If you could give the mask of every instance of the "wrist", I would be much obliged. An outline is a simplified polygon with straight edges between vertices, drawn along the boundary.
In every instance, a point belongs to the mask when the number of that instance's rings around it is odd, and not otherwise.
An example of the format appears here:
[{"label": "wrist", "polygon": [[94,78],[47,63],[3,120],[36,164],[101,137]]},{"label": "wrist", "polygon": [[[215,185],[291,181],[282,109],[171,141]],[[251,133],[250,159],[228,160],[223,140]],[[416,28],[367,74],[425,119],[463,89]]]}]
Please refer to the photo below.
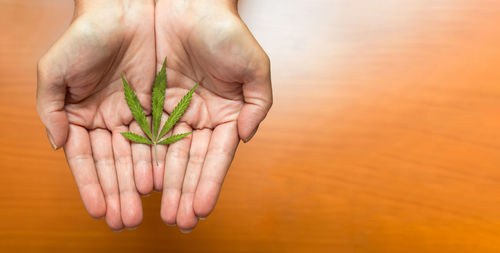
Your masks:
[{"label": "wrist", "polygon": [[200,0],[189,0],[195,4],[200,2],[204,2],[211,5],[218,5],[219,7],[231,9],[237,9],[238,0],[220,0],[216,1]]},{"label": "wrist", "polygon": [[154,0],[74,0],[74,16],[77,17],[85,13],[94,12],[104,12],[110,15],[110,17],[124,16],[125,14],[139,11],[143,11],[144,9],[154,5]]},{"label": "wrist", "polygon": [[157,6],[167,6],[174,7],[178,8],[182,6],[183,9],[217,9],[221,10],[224,9],[232,11],[237,12],[237,8],[238,0],[218,0],[214,1],[208,0],[184,0],[186,1],[178,0],[157,0],[156,2]]}]

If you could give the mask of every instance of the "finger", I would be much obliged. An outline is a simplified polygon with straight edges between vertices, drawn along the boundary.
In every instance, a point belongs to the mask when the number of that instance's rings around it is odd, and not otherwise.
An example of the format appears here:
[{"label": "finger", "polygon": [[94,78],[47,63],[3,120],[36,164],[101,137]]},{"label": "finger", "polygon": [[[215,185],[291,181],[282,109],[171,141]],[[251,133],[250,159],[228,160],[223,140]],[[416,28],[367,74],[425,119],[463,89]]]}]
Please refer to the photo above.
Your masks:
[{"label": "finger", "polygon": [[266,116],[272,105],[272,91],[270,73],[270,64],[269,59],[264,53],[260,61],[259,68],[253,72],[250,81],[243,84],[243,92],[245,104],[243,106],[238,117],[238,131],[239,137],[247,143],[254,135],[260,123]]},{"label": "finger", "polygon": [[108,225],[112,230],[117,231],[123,229],[123,224],[121,219],[120,206],[119,192],[113,155],[111,134],[109,131],[102,129],[96,129],[89,132],[91,143],[93,156],[98,176],[102,191],[103,191],[106,203],[106,214],[105,218]]},{"label": "finger", "polygon": [[193,204],[194,212],[199,217],[207,217],[213,209],[217,200],[224,178],[233,158],[239,141],[236,123],[234,122],[230,122],[218,126],[214,129],[205,159],[197,188],[195,194]]},{"label": "finger", "polygon": [[189,154],[189,159],[183,183],[182,190],[176,221],[178,227],[184,232],[189,232],[196,226],[198,219],[194,212],[193,205],[194,194],[196,190],[207,151],[211,136],[211,130],[207,129],[200,130],[195,130],[193,133],[191,146]]},{"label": "finger", "polygon": [[[165,159],[168,148],[167,145],[156,145],[156,149],[153,145],[151,148],[152,157],[153,161],[153,170],[154,190],[157,191],[162,191],[163,187],[163,183],[165,163]],[[162,116],[162,120],[160,126],[163,126],[166,121],[168,117],[168,115],[164,114]],[[171,135],[171,131],[169,131],[164,138],[166,137],[170,137]]]},{"label": "finger", "polygon": [[[131,145],[133,162],[134,166],[134,174],[135,182],[138,192],[142,194],[148,194],[152,191],[153,187],[153,176],[151,160],[151,150],[150,145],[138,143],[132,143]],[[130,125],[130,131],[138,134],[143,136],[147,138],[145,134],[142,131],[138,123],[134,121]]]},{"label": "finger", "polygon": [[69,126],[68,140],[64,146],[65,155],[76,182],[83,202],[88,212],[92,217],[97,218],[104,217],[106,210],[106,204],[96,172],[89,139],[89,135],[86,129],[82,127],[74,125]]},{"label": "finger", "polygon": [[[181,189],[188,160],[192,136],[189,135],[181,140],[169,145],[166,156],[163,189],[161,204],[161,218],[166,224],[173,225],[175,224],[176,220],[177,211],[181,193]],[[180,134],[192,131],[188,125],[184,123],[180,123],[173,129],[173,134]]]},{"label": "finger", "polygon": [[134,182],[132,156],[130,142],[119,133],[128,131],[128,127],[120,127],[113,130],[112,137],[113,149],[120,195],[120,202],[122,222],[127,228],[133,228],[139,225],[142,220],[142,208],[141,201]]},{"label": "finger", "polygon": [[66,87],[63,76],[56,69],[55,63],[51,63],[53,57],[50,52],[38,62],[37,81],[37,111],[41,119],[47,130],[47,134],[52,147],[56,149],[64,145],[67,139],[69,126],[67,115],[64,109],[66,91]]}]

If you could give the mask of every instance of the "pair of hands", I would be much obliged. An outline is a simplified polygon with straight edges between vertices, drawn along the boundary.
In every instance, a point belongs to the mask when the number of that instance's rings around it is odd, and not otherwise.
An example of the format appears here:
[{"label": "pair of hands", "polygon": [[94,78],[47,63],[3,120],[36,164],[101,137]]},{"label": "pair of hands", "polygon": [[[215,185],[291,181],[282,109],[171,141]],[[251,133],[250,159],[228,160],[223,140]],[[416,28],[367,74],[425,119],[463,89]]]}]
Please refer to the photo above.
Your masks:
[{"label": "pair of hands", "polygon": [[[208,216],[214,207],[225,176],[240,140],[247,141],[252,137],[271,106],[272,100],[269,59],[238,15],[236,0],[207,1],[203,0],[158,0],[155,5],[154,0],[75,0],[75,15],[69,28],[40,60],[38,67],[37,110],[47,130],[48,137],[54,149],[64,146],[64,151],[86,209],[93,218],[104,218],[111,229],[134,228],[142,222],[142,209],[140,194],[148,194],[153,190],[162,191],[161,217],[165,223],[178,226],[183,231],[191,231],[196,225],[199,218]],[[124,73],[147,113],[151,114],[151,94],[154,77],[167,55],[167,85],[164,109],[164,120],[178,102],[196,82],[200,83],[186,112],[170,134],[193,131],[193,134],[167,147],[162,145],[157,146],[158,164],[152,159],[152,147],[145,144],[131,143],[119,133],[129,131],[142,134],[125,101],[120,75]]]}]

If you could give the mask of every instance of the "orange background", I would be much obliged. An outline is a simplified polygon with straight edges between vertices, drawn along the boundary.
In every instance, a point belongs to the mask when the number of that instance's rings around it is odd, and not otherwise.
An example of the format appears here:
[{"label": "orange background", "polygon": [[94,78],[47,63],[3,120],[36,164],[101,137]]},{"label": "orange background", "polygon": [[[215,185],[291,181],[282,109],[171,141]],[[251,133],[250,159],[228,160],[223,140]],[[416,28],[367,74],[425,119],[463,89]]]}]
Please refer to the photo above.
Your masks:
[{"label": "orange background", "polygon": [[103,220],[93,220],[86,214],[62,151],[51,152],[44,129],[35,112],[36,61],[67,26],[72,15],[72,0],[0,0],[0,251],[97,251],[146,252],[150,251],[193,252],[500,252],[500,2],[491,0],[340,0],[290,1],[240,0],[241,15],[271,58],[275,103],[267,119],[252,142],[240,146],[214,213],[189,235],[182,234],[175,228],[164,225],[159,217],[160,192],[143,198],[144,222],[137,230],[112,233]]}]

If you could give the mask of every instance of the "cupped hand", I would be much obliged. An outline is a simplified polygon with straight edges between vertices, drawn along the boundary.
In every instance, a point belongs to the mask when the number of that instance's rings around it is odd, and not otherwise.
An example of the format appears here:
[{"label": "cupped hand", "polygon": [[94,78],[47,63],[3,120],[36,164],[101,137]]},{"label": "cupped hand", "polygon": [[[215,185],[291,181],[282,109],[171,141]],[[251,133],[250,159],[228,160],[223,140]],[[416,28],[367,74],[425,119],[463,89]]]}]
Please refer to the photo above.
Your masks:
[{"label": "cupped hand", "polygon": [[184,94],[198,82],[200,86],[196,90],[189,108],[173,130],[173,134],[193,131],[192,135],[158,151],[159,166],[153,165],[154,183],[155,190],[163,190],[161,208],[161,218],[168,224],[177,224],[182,231],[189,231],[195,227],[199,217],[207,217],[214,207],[227,171],[233,158],[240,139],[246,142],[255,134],[259,124],[265,117],[272,104],[272,95],[269,59],[238,15],[235,1],[190,1],[158,0],[155,11],[157,70],[167,55],[167,87],[164,111],[169,114]]},{"label": "cupped hand", "polygon": [[155,71],[154,1],[130,1],[124,0],[108,1],[86,0],[76,1],[74,18],[70,26],[45,55],[39,60],[38,73],[37,107],[40,117],[46,127],[50,142],[54,148],[64,147],[65,154],[81,195],[84,205],[91,216],[97,218],[105,216],[108,224],[112,230],[135,227],[142,222],[142,210],[139,192],[148,194],[152,189],[151,149],[147,146],[142,144],[132,144],[119,134],[130,130],[140,131],[136,123],[131,125],[133,118],[124,98],[120,73],[124,73],[145,108],[150,108],[150,97]]}]

